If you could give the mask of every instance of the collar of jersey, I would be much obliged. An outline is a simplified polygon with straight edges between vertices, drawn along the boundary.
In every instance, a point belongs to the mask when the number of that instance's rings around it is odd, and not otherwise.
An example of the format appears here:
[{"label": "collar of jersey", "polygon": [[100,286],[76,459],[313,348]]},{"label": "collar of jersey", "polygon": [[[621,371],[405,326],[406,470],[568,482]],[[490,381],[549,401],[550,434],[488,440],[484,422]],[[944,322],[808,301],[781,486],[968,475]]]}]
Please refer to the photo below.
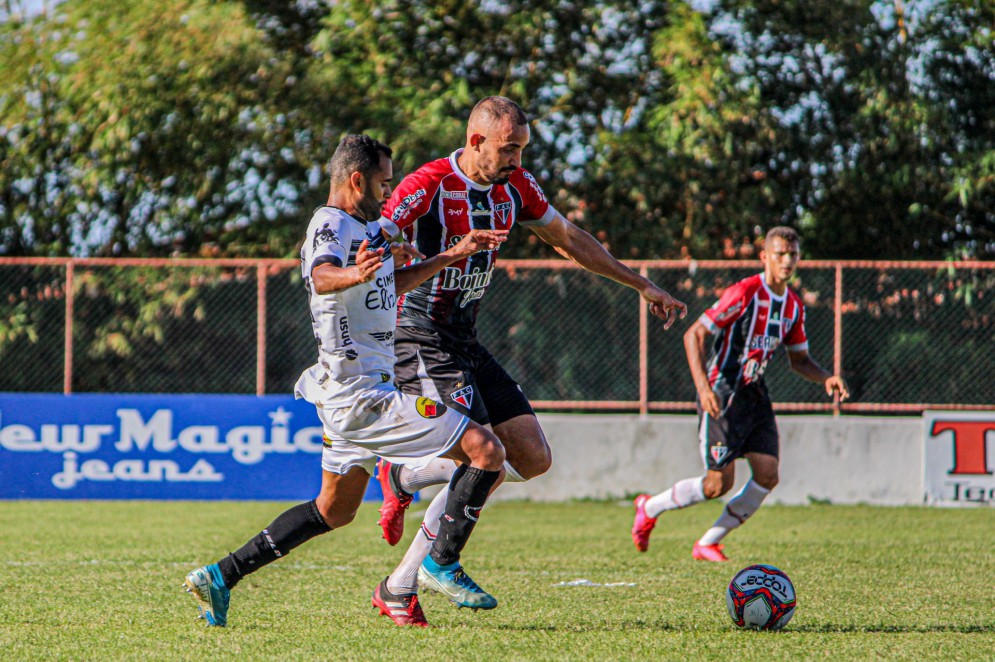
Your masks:
[{"label": "collar of jersey", "polygon": [[361,217],[351,214],[340,208],[332,205],[323,205],[318,208],[321,209],[330,209],[338,211],[363,224],[368,225],[370,221],[368,221]]},{"label": "collar of jersey", "polygon": [[760,280],[764,288],[772,299],[779,301],[783,301],[787,297],[788,293],[787,287],[784,294],[779,296],[774,293],[770,288],[766,282],[765,272],[760,272]]},{"label": "collar of jersey", "polygon": [[493,185],[481,185],[468,178],[459,167],[457,161],[459,156],[464,150],[463,148],[459,148],[450,155],[449,160],[454,173],[458,176],[470,187],[476,190],[483,191],[490,191]]}]

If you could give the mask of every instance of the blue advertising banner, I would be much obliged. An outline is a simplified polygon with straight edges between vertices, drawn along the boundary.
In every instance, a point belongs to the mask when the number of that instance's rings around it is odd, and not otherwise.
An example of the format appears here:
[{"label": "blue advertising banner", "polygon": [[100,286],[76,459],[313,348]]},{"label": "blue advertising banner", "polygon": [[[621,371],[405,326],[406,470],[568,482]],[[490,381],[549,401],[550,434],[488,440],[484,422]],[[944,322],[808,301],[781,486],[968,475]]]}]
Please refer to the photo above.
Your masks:
[{"label": "blue advertising banner", "polygon": [[[289,396],[86,394],[69,395],[0,393],[0,499],[309,500],[318,494],[321,482],[322,429],[313,405]],[[377,481],[370,481],[365,498],[378,501],[382,495]]]}]

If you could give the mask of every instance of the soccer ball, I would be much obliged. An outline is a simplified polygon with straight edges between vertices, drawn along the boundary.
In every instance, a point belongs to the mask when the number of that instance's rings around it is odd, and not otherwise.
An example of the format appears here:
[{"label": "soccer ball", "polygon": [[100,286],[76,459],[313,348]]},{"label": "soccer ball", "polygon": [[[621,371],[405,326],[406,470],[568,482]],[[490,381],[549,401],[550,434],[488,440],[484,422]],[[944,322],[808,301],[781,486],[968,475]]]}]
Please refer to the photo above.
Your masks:
[{"label": "soccer ball", "polygon": [[764,630],[778,630],[784,627],[793,616],[796,605],[796,596],[794,586],[785,573],[771,565],[760,564],[746,567],[735,575],[728,587],[726,594],[728,611],[735,625],[741,628]]}]

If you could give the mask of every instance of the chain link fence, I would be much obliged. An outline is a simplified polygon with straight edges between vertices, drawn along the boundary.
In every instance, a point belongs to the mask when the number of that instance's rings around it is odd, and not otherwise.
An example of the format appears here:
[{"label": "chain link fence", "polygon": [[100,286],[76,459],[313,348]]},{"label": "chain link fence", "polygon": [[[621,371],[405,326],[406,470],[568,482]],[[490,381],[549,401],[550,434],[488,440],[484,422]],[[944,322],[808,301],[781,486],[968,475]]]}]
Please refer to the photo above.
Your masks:
[{"label": "chain link fence", "polygon": [[[290,260],[148,260],[0,258],[0,390],[18,392],[285,393],[317,356],[298,262]],[[781,410],[918,411],[930,407],[981,409],[995,404],[995,263],[877,263],[817,261],[801,264],[795,286],[805,301],[811,355],[828,370],[841,369],[852,389],[852,401],[834,404],[819,387],[789,373],[786,357],[775,357],[766,374],[772,397]],[[682,331],[716,300],[726,286],[759,270],[757,261],[699,262],[626,262],[688,304],[689,317],[665,332],[635,292],[562,261],[508,261],[498,264],[478,319],[480,338],[522,386],[537,408],[551,410],[669,411],[693,409],[694,389],[684,355]]]}]

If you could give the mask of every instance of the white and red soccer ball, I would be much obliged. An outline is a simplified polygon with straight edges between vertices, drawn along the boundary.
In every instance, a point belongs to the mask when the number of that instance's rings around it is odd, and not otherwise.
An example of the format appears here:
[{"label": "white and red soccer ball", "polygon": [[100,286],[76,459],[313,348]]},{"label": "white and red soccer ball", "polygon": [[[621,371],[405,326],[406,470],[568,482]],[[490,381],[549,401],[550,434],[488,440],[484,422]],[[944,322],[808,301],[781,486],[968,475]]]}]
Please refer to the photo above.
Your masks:
[{"label": "white and red soccer ball", "polygon": [[772,565],[761,564],[749,566],[738,572],[729,584],[726,594],[728,611],[735,625],[741,628],[763,630],[778,630],[784,627],[793,616],[796,605],[796,596],[794,586],[785,573]]}]

